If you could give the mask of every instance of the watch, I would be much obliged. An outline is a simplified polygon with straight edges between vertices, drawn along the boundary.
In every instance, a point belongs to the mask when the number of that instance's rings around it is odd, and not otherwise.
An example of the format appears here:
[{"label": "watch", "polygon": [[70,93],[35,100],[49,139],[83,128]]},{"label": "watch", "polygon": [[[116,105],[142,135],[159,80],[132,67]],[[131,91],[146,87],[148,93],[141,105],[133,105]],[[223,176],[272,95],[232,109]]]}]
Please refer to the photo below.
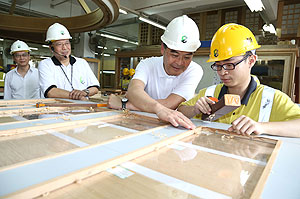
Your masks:
[{"label": "watch", "polygon": [[85,89],[82,91],[86,92],[86,97],[88,97],[90,92],[89,89]]},{"label": "watch", "polygon": [[126,104],[128,101],[128,99],[127,98],[123,98],[121,99],[122,105],[122,110],[125,110],[126,108]]}]

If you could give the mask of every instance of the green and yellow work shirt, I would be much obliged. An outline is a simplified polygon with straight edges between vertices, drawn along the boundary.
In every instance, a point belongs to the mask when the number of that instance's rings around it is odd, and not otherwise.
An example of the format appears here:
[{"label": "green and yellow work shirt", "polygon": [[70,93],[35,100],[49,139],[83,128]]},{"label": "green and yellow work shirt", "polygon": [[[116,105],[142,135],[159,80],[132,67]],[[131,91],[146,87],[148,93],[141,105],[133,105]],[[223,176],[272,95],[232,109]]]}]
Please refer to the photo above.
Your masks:
[{"label": "green and yellow work shirt", "polygon": [[[231,124],[235,120],[241,116],[244,115],[256,121],[260,120],[259,119],[259,115],[261,107],[261,103],[262,95],[264,89],[264,85],[262,85],[252,77],[247,91],[241,101],[241,106],[233,111],[219,118],[215,122]],[[269,120],[271,122],[292,120],[296,119],[300,119],[300,107],[291,100],[289,96],[279,90],[275,90],[271,112]],[[199,98],[205,96],[206,90],[208,88],[203,88],[205,89],[200,90],[198,94],[190,100],[182,103],[181,102],[180,106],[184,105],[189,106],[194,106]],[[228,88],[222,83],[217,85],[214,91],[214,96],[220,100],[227,92]],[[201,120],[202,114],[198,114],[194,118]]]}]

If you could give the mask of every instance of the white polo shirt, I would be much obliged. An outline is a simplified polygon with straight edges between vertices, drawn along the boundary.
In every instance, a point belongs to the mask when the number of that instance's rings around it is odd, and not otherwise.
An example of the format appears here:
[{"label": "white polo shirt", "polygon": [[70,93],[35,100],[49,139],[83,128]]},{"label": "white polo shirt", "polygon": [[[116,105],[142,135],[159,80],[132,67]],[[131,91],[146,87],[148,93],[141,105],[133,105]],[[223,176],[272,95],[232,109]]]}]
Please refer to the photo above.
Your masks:
[{"label": "white polo shirt", "polygon": [[23,77],[18,73],[17,68],[14,69],[8,72],[5,77],[4,98],[5,99],[35,99],[40,98],[39,76],[38,70],[35,68],[31,66],[24,77]]},{"label": "white polo shirt", "polygon": [[154,57],[143,60],[137,66],[135,75],[134,75],[133,79],[138,79],[144,82],[145,86],[145,91],[148,95],[154,99],[165,99],[172,93],[176,94],[182,97],[186,100],[190,99],[195,95],[195,90],[203,75],[203,71],[201,66],[196,63],[192,61],[188,67],[183,73],[178,76],[169,76],[165,71],[163,65],[163,56],[159,57]]},{"label": "white polo shirt", "polygon": [[41,61],[39,65],[40,83],[41,89],[44,96],[47,97],[47,94],[51,88],[55,87],[69,91],[73,91],[73,88],[77,90],[83,90],[91,87],[95,87],[99,88],[99,83],[86,60],[79,58],[71,56],[70,59],[70,64],[67,66],[62,65],[55,57],[45,59]]}]

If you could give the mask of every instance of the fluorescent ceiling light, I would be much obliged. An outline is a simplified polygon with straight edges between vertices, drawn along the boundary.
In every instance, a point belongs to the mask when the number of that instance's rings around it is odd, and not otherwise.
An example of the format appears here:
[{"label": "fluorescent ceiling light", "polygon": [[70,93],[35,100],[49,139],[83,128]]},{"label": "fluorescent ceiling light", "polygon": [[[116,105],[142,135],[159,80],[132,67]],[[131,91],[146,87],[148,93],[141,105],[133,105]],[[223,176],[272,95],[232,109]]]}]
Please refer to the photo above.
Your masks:
[{"label": "fluorescent ceiling light", "polygon": [[4,39],[0,38],[0,41],[4,41]]},{"label": "fluorescent ceiling light", "polygon": [[274,34],[277,35],[277,33],[273,25],[274,24],[268,24],[270,25],[265,24],[263,27],[263,30]]},{"label": "fluorescent ceiling light", "polygon": [[110,35],[106,34],[104,34],[100,33],[100,36],[105,37],[107,38],[116,40],[125,42],[130,43],[137,45],[138,45],[138,42],[129,41],[129,40],[123,38]]},{"label": "fluorescent ceiling light", "polygon": [[97,46],[98,48],[102,49],[104,49],[102,48],[107,49],[107,47]]},{"label": "fluorescent ceiling light", "polygon": [[139,17],[139,20],[143,21],[154,26],[155,26],[164,30],[166,30],[166,27],[156,22],[150,20],[143,17]]},{"label": "fluorescent ceiling light", "polygon": [[47,45],[42,45],[42,47],[49,48],[49,46]]},{"label": "fluorescent ceiling light", "polygon": [[98,55],[98,53],[96,52],[93,54]]},{"label": "fluorescent ceiling light", "polygon": [[119,9],[119,12],[123,14],[128,14],[127,11],[123,10],[124,9]]},{"label": "fluorescent ceiling light", "polygon": [[110,56],[110,54],[103,54],[103,56]]},{"label": "fluorescent ceiling light", "polygon": [[259,11],[263,11],[261,10],[265,9],[263,4],[261,0],[244,0],[247,5],[251,11],[251,12],[256,11],[256,12]]},{"label": "fluorescent ceiling light", "polygon": [[115,48],[114,50],[115,52],[119,50]]},{"label": "fluorescent ceiling light", "polygon": [[129,40],[122,38],[110,35],[104,34],[101,33],[100,36],[101,36],[112,39],[121,41],[125,42],[129,42],[127,41]]},{"label": "fluorescent ceiling light", "polygon": [[135,45],[139,45],[138,42],[128,41],[128,43],[135,44]]},{"label": "fluorescent ceiling light", "polygon": [[38,50],[38,48],[33,47],[29,47],[29,49],[34,50]]},{"label": "fluorescent ceiling light", "polygon": [[40,56],[40,58],[41,58],[45,59],[50,57],[45,56]]}]

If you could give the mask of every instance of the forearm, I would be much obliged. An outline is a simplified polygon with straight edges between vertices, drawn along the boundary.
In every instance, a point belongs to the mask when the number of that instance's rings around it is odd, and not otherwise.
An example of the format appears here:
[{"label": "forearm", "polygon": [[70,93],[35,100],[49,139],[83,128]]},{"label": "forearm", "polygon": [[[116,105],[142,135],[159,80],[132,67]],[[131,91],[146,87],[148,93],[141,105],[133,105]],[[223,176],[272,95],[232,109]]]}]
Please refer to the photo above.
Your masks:
[{"label": "forearm", "polygon": [[88,87],[89,92],[89,96],[92,96],[98,93],[99,89],[98,91],[98,88],[94,87],[90,87],[89,89]]},{"label": "forearm", "polygon": [[133,88],[131,89],[129,89],[126,95],[126,96],[133,106],[132,108],[134,107],[139,110],[142,111],[153,113],[155,113],[159,112],[159,111],[163,105],[162,105],[157,101],[153,99],[143,90],[139,90],[138,92],[134,92],[135,89]]},{"label": "forearm", "polygon": [[296,119],[296,120],[285,121],[281,122],[273,122],[261,123],[263,128],[263,134],[275,135],[279,136],[294,137],[300,137],[300,119]]},{"label": "forearm", "polygon": [[179,107],[178,110],[179,112],[183,113],[186,117],[191,118],[195,116],[196,114],[194,110],[194,106],[189,106],[183,105]]},{"label": "forearm", "polygon": [[71,98],[69,96],[70,92],[66,90],[57,88],[53,88],[47,93],[47,97],[50,98],[62,98],[67,99]]},{"label": "forearm", "polygon": [[172,94],[174,93],[170,94],[166,99],[161,99],[155,100],[164,106],[173,110],[177,109],[177,107],[178,107],[180,103],[184,102],[185,100],[184,98],[176,94]]}]

